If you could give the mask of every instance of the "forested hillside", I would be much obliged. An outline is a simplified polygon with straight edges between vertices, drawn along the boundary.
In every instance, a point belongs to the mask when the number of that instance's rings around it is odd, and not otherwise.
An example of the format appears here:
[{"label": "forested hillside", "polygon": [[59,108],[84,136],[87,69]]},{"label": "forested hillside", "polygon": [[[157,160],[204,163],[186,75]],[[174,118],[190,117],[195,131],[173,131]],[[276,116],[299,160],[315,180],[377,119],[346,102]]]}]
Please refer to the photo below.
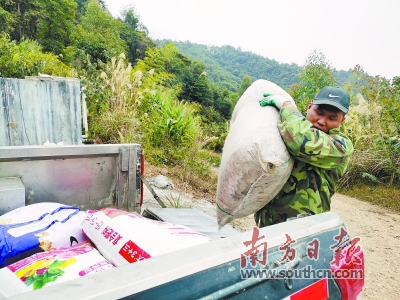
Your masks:
[{"label": "forested hillside", "polygon": [[262,78],[272,81],[284,88],[288,89],[291,84],[299,81],[298,75],[300,71],[300,67],[295,64],[281,64],[274,60],[249,52],[244,52],[239,48],[235,48],[231,46],[225,46],[219,47],[202,45],[189,42],[180,42],[163,40],[155,42],[159,45],[163,45],[167,42],[173,42],[178,48],[181,53],[192,59],[205,63],[208,76],[219,85],[227,88],[232,91],[237,91],[245,75],[249,75],[252,81]]},{"label": "forested hillside", "polygon": [[[299,82],[299,74],[302,68],[296,64],[279,63],[275,60],[256,54],[226,45],[221,47],[204,45],[188,42],[166,40],[156,40],[156,44],[160,46],[168,42],[174,43],[178,48],[180,52],[191,59],[200,61],[205,64],[207,73],[210,78],[219,85],[227,88],[232,91],[237,91],[245,75],[249,75],[252,81],[259,79],[266,79],[274,82],[287,90],[293,83]],[[333,74],[337,79],[338,84],[341,85],[348,80],[352,70],[346,71],[333,69]]]}]

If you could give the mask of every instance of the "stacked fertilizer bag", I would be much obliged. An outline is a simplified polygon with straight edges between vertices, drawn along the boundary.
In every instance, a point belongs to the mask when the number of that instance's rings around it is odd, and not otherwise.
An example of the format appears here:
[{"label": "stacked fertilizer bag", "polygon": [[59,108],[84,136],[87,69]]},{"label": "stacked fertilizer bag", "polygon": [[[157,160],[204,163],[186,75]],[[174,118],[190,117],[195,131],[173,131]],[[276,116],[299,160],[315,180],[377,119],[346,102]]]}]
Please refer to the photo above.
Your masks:
[{"label": "stacked fertilizer bag", "polygon": [[264,94],[282,95],[289,101],[294,102],[291,96],[276,84],[266,80],[257,80],[245,91],[237,103],[234,109],[228,134],[224,144],[218,179],[216,202],[217,202],[217,220],[220,228],[234,219],[245,217],[256,212],[264,206],[275,197],[289,177],[294,163],[281,137],[276,124],[281,121],[280,115],[277,109],[271,106],[261,107],[259,103]]},{"label": "stacked fertilizer bag", "polygon": [[87,214],[76,207],[55,203],[39,203],[19,208],[0,216],[0,299],[42,288],[43,287],[115,267],[103,257],[93,246],[82,231],[82,223]]},{"label": "stacked fertilizer bag", "polygon": [[148,219],[137,214],[111,208],[92,211],[88,211],[87,217],[83,223],[83,229],[85,233],[91,240],[102,254],[106,258],[116,266],[120,266],[157,256],[174,251],[204,243],[211,241],[212,239],[187,227],[159,221]]},{"label": "stacked fertilizer bag", "polygon": [[93,246],[89,240],[78,244],[75,244],[71,247],[57,249],[35,254],[27,258],[23,259],[0,270],[0,299],[27,292],[43,288],[43,287],[56,284],[77,278],[114,268],[114,265],[107,261]]},{"label": "stacked fertilizer bag", "polygon": [[208,242],[212,239],[185,226],[147,219],[138,214],[112,208],[105,208],[98,210],[80,211],[79,208],[56,203],[39,203],[20,208],[0,216],[0,299],[42,288],[51,285],[103,271],[177,250]]},{"label": "stacked fertilizer bag", "polygon": [[82,231],[81,224],[87,214],[78,208],[57,203],[38,203],[16,209],[0,216],[0,268],[36,253],[71,246],[73,242],[78,243],[85,241],[87,238]]}]

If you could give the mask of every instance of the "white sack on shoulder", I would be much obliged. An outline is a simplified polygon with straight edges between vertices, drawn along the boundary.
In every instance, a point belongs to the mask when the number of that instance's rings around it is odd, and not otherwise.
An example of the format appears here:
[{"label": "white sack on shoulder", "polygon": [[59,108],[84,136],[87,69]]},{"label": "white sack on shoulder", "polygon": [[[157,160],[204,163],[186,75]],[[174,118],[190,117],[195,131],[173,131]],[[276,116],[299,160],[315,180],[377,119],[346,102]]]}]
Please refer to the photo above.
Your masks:
[{"label": "white sack on shoulder", "polygon": [[267,80],[257,80],[246,90],[237,103],[234,109],[229,132],[224,144],[218,178],[217,195],[217,218],[220,228],[234,219],[245,217],[256,212],[264,206],[275,197],[289,177],[293,167],[293,161],[281,137],[276,124],[281,121],[280,115],[277,109],[271,106],[261,107],[259,101],[265,93],[282,95],[294,104],[294,101],[290,95],[277,85]]},{"label": "white sack on shoulder", "polygon": [[121,210],[110,208],[106,208],[100,210],[88,211],[86,219],[83,221],[82,226],[85,233],[96,246],[102,255],[116,266],[120,266],[146,259],[166,253],[189,247],[211,241],[212,239],[187,227],[149,219],[135,213],[131,213]]}]

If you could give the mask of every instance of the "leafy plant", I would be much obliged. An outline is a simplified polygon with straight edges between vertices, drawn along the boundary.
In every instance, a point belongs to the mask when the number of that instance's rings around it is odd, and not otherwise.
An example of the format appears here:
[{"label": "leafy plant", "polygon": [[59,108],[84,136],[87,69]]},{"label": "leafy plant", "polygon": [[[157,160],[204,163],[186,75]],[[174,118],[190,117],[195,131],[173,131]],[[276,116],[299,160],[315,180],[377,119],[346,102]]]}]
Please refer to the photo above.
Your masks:
[{"label": "leafy plant", "polygon": [[170,205],[173,208],[180,209],[178,208],[183,208],[183,198],[181,194],[174,194],[170,193],[169,195],[165,195],[161,197],[162,199],[167,201]]},{"label": "leafy plant", "polygon": [[26,39],[22,39],[20,43],[16,43],[15,41],[11,41],[9,35],[5,33],[0,33],[0,77],[23,78],[26,76],[37,76],[39,72],[55,76],[72,76],[72,71],[70,68],[60,61],[58,57],[52,54],[43,52],[42,47],[38,42]]},{"label": "leafy plant", "polygon": [[323,53],[315,49],[309,56],[299,75],[300,82],[293,84],[288,91],[289,93],[294,99],[299,110],[304,114],[306,113],[308,104],[309,104],[321,88],[328,86],[335,86],[337,81],[333,74],[332,66]]},{"label": "leafy plant", "polygon": [[154,94],[148,93],[144,102],[152,103],[152,107],[143,123],[144,137],[148,153],[151,157],[152,149],[157,148],[162,149],[163,156],[163,160],[158,163],[176,164],[180,157],[181,153],[181,149],[187,150],[194,144],[199,130],[197,120],[193,115],[194,108],[187,103],[181,102],[173,98],[173,94],[165,92],[155,92]]},{"label": "leafy plant", "polygon": [[370,180],[375,183],[379,182],[377,178],[373,175],[365,172],[362,173],[362,178],[366,178]]}]

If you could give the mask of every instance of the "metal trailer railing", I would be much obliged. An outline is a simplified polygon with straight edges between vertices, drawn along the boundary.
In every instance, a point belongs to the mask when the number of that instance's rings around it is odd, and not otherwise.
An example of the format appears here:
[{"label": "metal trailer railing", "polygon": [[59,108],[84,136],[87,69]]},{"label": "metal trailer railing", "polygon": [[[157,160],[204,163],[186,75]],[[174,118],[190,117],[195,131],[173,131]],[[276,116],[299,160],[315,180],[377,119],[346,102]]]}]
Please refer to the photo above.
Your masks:
[{"label": "metal trailer railing", "polygon": [[[78,207],[84,210],[101,208],[107,206],[113,206],[124,210],[140,212],[141,199],[144,195],[140,178],[143,160],[142,155],[142,147],[138,144],[116,144],[82,145],[40,146],[6,146],[0,147],[0,179],[11,178],[16,178],[20,180],[25,190],[25,205],[42,202],[57,202]],[[0,188],[0,208],[8,205],[7,201],[15,201],[8,197],[2,197]]]}]

